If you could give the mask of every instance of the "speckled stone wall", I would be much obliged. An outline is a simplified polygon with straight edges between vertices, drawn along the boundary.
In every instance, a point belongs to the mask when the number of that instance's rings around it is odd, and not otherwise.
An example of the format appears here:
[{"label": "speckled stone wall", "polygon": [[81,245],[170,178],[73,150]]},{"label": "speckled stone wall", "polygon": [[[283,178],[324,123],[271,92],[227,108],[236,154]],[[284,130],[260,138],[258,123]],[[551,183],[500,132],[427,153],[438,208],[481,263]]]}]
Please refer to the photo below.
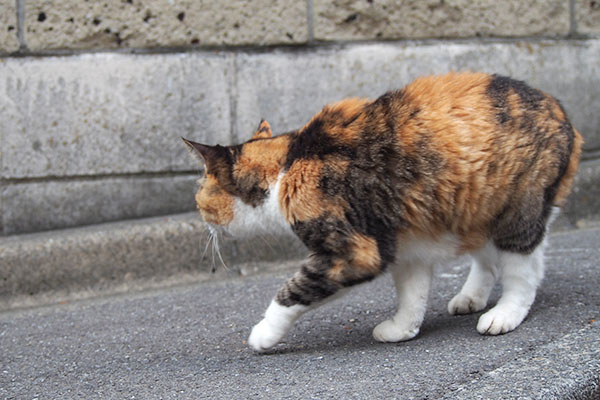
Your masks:
[{"label": "speckled stone wall", "polygon": [[[0,236],[194,210],[193,193],[199,168],[180,142],[180,136],[210,143],[231,143],[246,140],[261,118],[268,119],[277,133],[301,126],[326,103],[348,96],[376,96],[389,89],[401,87],[419,75],[467,69],[497,72],[523,79],[559,97],[586,139],[585,158],[592,161],[600,159],[600,4],[597,0],[474,1],[458,0],[335,0],[269,1],[115,0],[93,1],[57,0],[5,0],[0,6]],[[595,179],[586,175],[586,183]]]},{"label": "speckled stone wall", "polygon": [[563,36],[569,32],[569,2],[564,0],[492,1],[455,0],[445,1],[398,1],[392,0],[370,1],[336,0],[332,1],[315,0],[315,38],[325,40],[341,40],[423,38],[447,37],[451,38],[474,37],[510,37],[532,35]]},{"label": "speckled stone wall", "polygon": [[203,46],[240,45],[260,45],[305,43],[308,35],[306,2],[287,0],[280,1],[260,0],[225,1],[191,0],[170,1],[166,0],[143,1],[139,0],[124,1],[118,0],[94,1],[53,0],[27,0],[25,4],[24,32],[28,48],[32,50],[66,49]]},{"label": "speckled stone wall", "polygon": [[13,1],[4,1],[0,3],[0,51],[9,52],[16,52],[19,48],[17,17],[17,2]]}]

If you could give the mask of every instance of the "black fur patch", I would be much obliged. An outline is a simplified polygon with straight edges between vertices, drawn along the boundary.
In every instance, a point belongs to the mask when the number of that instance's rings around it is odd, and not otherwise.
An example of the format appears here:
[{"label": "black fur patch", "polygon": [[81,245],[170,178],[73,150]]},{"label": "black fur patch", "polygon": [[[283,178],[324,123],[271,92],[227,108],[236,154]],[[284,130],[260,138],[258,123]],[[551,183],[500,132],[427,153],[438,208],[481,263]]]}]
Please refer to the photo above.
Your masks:
[{"label": "black fur patch", "polygon": [[545,235],[547,219],[549,215],[544,215],[541,200],[536,198],[530,198],[531,205],[526,201],[518,205],[511,205],[504,210],[496,219],[494,225],[494,244],[501,250],[525,254],[531,253],[542,241]]},{"label": "black fur patch", "polygon": [[338,142],[324,131],[322,120],[316,118],[306,129],[301,132],[292,133],[288,153],[284,165],[284,169],[288,170],[294,162],[299,159],[324,159],[327,155],[336,154],[348,158],[352,158],[354,150]]},{"label": "black fur patch", "polygon": [[[535,110],[526,110],[521,121],[518,121],[521,133],[532,135],[532,141],[527,145],[533,148],[533,156],[527,160],[520,160],[524,163],[519,173],[515,175],[513,186],[517,184],[522,175],[536,163],[543,150],[551,145],[555,150],[555,155],[558,161],[558,168],[556,177],[552,183],[544,189],[543,198],[539,198],[539,194],[523,195],[519,204],[509,204],[496,218],[493,224],[493,235],[494,243],[500,250],[529,254],[542,242],[546,232],[546,226],[552,209],[552,205],[562,179],[567,171],[573,149],[575,132],[568,120],[560,121],[554,113],[548,111],[548,117],[538,118],[537,120],[553,119],[560,127],[559,132],[548,132],[538,126],[536,118],[541,109],[539,105]],[[550,97],[545,97],[547,112],[555,102],[562,108],[556,100]],[[552,145],[548,143],[552,141],[556,142]]]},{"label": "black fur patch", "polygon": [[249,174],[245,176],[235,180],[235,185],[236,195],[245,203],[255,207],[261,204],[266,198],[269,192],[264,188],[260,187],[260,179],[257,175]]},{"label": "black fur patch", "polygon": [[215,175],[221,187],[230,194],[239,198],[245,203],[255,207],[263,202],[268,194],[267,190],[259,186],[260,181],[259,177],[251,174],[239,179],[235,179],[233,175],[233,168],[242,151],[242,145],[230,146],[225,147],[217,145],[213,147],[216,155],[211,162],[207,162],[207,173]]},{"label": "black fur patch", "polygon": [[497,110],[497,119],[500,124],[505,124],[512,120],[510,106],[507,97],[512,89],[519,97],[522,107],[531,110],[537,110],[544,99],[544,94],[540,91],[532,88],[523,82],[518,80],[494,74],[487,89],[487,94],[491,99],[494,106]]},{"label": "black fur patch", "polygon": [[574,130],[569,121],[563,121],[560,130],[560,134],[565,136],[567,141],[567,149],[564,149],[559,155],[559,171],[554,183],[545,189],[544,196],[544,215],[547,217],[550,213],[553,201],[557,193],[562,179],[567,171],[573,149],[575,134]]},{"label": "black fur patch", "polygon": [[343,254],[347,249],[347,241],[352,231],[352,227],[346,222],[330,216],[315,219],[308,221],[304,221],[295,223],[292,228],[296,234],[310,250],[316,254],[332,256]]},{"label": "black fur patch", "polygon": [[342,287],[339,283],[329,280],[326,275],[332,263],[331,257],[323,255],[313,255],[309,259],[301,268],[297,274],[285,283],[283,287],[278,292],[275,298],[278,303],[285,306],[292,306],[296,304],[309,305],[324,299],[336,293]]}]

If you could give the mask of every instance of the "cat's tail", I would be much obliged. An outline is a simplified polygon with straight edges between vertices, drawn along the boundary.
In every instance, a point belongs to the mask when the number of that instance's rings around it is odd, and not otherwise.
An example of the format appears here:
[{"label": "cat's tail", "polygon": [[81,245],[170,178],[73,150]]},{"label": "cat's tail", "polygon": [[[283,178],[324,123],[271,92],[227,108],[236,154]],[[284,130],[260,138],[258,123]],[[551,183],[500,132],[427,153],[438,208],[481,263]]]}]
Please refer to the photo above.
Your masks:
[{"label": "cat's tail", "polygon": [[567,196],[569,195],[574,178],[577,172],[581,150],[583,142],[583,139],[580,133],[573,127],[573,143],[569,162],[565,172],[560,179],[555,197],[552,202],[554,206],[562,206],[565,204]]}]

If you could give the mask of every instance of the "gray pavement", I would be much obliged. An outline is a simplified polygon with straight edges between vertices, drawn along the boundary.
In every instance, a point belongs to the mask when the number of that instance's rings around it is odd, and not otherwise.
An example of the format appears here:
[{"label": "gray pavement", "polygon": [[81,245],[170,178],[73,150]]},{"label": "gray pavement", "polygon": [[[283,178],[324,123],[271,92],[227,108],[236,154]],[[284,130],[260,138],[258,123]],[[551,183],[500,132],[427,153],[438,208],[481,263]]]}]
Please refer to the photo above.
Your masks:
[{"label": "gray pavement", "polygon": [[343,298],[301,318],[285,341],[268,354],[254,354],[245,343],[248,333],[289,271],[181,286],[135,294],[108,297],[0,313],[0,398],[31,399],[107,398],[132,399],[354,398],[445,399],[553,399],[599,399],[600,391],[600,228],[553,234],[547,254],[547,273],[529,317],[515,332],[496,337],[480,336],[474,328],[479,314],[455,317],[447,315],[446,304],[460,287],[467,273],[464,260],[439,268],[430,299],[430,305],[419,337],[401,344],[379,344],[371,338],[371,328],[394,311],[394,297],[389,275],[360,287]]}]

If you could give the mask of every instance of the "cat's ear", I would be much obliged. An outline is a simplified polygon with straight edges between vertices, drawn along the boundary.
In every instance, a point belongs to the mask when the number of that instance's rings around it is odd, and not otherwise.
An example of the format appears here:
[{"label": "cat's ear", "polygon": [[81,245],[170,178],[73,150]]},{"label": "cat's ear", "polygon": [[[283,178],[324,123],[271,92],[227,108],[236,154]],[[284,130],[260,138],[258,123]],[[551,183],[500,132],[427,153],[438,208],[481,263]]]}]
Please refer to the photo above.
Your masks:
[{"label": "cat's ear", "polygon": [[216,166],[223,163],[226,159],[225,155],[226,151],[224,147],[220,146],[214,146],[206,145],[198,143],[182,138],[184,142],[189,148],[194,155],[201,159],[205,163],[207,171],[212,169]]},{"label": "cat's ear", "polygon": [[257,129],[257,130],[251,139],[252,140],[257,139],[270,138],[272,137],[272,133],[270,125],[267,121],[263,119],[260,123]]}]

